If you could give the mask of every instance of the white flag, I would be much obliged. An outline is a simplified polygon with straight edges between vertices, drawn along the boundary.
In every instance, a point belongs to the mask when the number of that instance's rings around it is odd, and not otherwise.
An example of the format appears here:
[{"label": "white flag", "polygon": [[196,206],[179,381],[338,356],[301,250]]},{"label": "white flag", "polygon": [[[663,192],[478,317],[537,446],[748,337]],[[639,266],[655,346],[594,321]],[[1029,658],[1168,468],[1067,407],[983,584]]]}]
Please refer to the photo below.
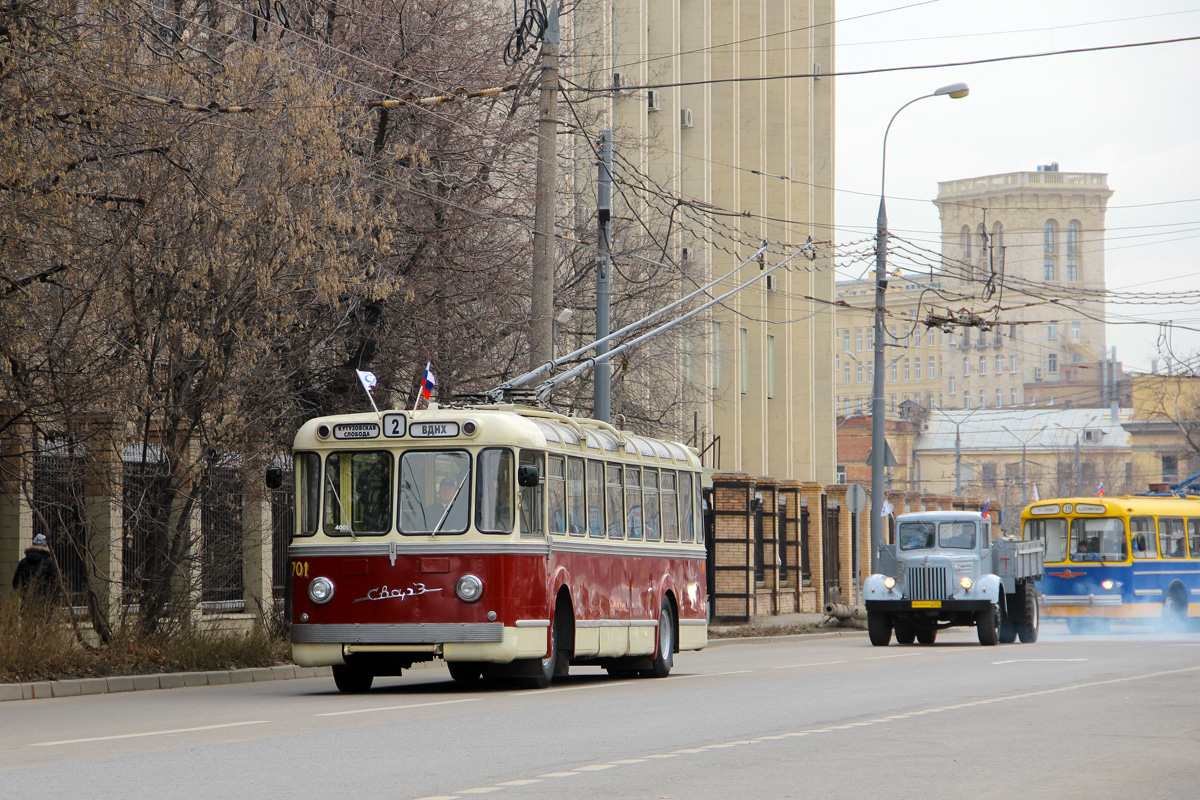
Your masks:
[{"label": "white flag", "polygon": [[1036,482],[1033,487],[1032,495],[1033,493],[1033,502],[1038,502],[1040,500],[1038,490]]},{"label": "white flag", "polygon": [[890,516],[894,508],[890,502],[885,499],[881,507],[881,517],[886,517]]},{"label": "white flag", "polygon": [[361,383],[369,395],[370,391],[377,385],[377,378],[372,372],[368,371],[356,370],[356,373]]}]

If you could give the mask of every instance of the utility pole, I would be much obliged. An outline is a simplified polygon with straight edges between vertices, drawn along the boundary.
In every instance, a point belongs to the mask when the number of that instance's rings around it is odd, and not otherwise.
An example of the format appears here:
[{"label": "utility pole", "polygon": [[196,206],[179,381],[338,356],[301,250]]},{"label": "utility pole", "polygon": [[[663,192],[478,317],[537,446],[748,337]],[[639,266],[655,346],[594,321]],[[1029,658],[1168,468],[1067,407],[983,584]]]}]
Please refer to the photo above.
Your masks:
[{"label": "utility pole", "polygon": [[955,446],[955,497],[961,497],[961,440],[960,427],[962,423],[960,422],[955,424],[956,429]]},{"label": "utility pole", "polygon": [[1006,426],[1000,426],[1008,433],[1021,442],[1022,448],[1021,471],[1022,508],[1028,504],[1027,495],[1026,469],[1027,461],[1026,453],[1027,449],[1027,444],[1043,432],[1048,426],[1044,423],[1039,429],[1024,439],[1020,437],[1012,431]]},{"label": "utility pole", "polygon": [[557,101],[559,42],[558,3],[554,2],[551,7],[545,35],[539,54],[541,65],[536,183],[531,290],[530,367],[535,368],[553,359],[553,314],[554,308],[556,141],[558,124]]},{"label": "utility pole", "polygon": [[[601,160],[598,166],[597,205],[599,244],[597,265],[596,338],[602,342],[596,349],[597,355],[605,355],[609,351],[608,343],[604,340],[610,333],[611,202],[612,164],[612,131],[604,129],[601,133]],[[603,422],[611,422],[611,365],[607,359],[602,359],[596,366],[594,380],[594,418]]]}]

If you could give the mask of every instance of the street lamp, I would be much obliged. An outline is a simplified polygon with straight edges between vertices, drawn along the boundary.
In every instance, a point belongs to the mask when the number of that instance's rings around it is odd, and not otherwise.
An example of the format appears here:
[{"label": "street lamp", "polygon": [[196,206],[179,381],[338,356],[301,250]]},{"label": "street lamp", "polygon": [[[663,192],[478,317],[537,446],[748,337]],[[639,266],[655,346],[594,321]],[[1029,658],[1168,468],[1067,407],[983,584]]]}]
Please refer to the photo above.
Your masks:
[{"label": "street lamp", "polygon": [[901,111],[919,100],[944,95],[957,100],[970,94],[966,83],[954,83],[940,88],[932,93],[915,98],[902,106],[894,113],[885,130],[881,166],[881,187],[876,240],[876,284],[874,318],[874,371],[872,385],[871,517],[870,534],[871,572],[878,572],[878,553],[883,541],[882,513],[884,506],[884,469],[886,448],[884,417],[884,370],[885,354],[884,329],[887,247],[887,219],[885,202],[886,156],[887,137],[892,124]]}]

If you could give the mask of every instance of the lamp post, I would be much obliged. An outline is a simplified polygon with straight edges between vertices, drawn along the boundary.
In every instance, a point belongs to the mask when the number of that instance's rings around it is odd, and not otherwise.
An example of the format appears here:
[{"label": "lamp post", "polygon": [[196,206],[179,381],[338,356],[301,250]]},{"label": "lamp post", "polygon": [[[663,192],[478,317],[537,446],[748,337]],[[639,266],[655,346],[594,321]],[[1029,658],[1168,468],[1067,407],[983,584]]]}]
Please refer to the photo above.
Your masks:
[{"label": "lamp post", "polygon": [[1069,433],[1075,433],[1073,475],[1073,492],[1074,496],[1079,496],[1081,489],[1081,435],[1093,421],[1097,419],[1097,415],[1091,415],[1079,431],[1075,431],[1058,423],[1053,423],[1058,427]]},{"label": "lamp post", "polygon": [[884,375],[885,357],[884,326],[887,262],[887,219],[885,201],[886,163],[886,145],[891,126],[901,111],[919,100],[944,95],[956,99],[967,96],[970,88],[964,83],[955,83],[940,88],[932,93],[915,98],[902,106],[893,114],[885,130],[881,166],[881,186],[879,210],[877,220],[876,255],[876,284],[874,318],[874,365],[872,387],[872,430],[870,547],[872,572],[878,572],[878,553],[883,541],[882,513],[884,506],[884,471],[886,447],[884,417]]},{"label": "lamp post", "polygon": [[1033,440],[1048,427],[1045,423],[1039,429],[1023,440],[1013,432],[1006,426],[1000,426],[1008,433],[1021,442],[1021,449],[1022,453],[1021,466],[1022,502],[1022,509],[1027,503],[1026,460],[1026,449],[1028,442]]}]

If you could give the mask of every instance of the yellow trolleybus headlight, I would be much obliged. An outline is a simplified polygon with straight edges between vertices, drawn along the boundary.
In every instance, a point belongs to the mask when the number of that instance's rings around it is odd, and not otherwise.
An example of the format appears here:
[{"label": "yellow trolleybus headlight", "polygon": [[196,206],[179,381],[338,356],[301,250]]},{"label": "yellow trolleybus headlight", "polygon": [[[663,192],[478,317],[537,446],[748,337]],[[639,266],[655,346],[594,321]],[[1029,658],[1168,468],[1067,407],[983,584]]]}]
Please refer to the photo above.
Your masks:
[{"label": "yellow trolleybus headlight", "polygon": [[334,586],[331,580],[324,577],[316,577],[310,584],[308,588],[308,595],[313,602],[319,604],[324,604],[330,601],[334,593]]},{"label": "yellow trolleybus headlight", "polygon": [[970,577],[964,576],[959,581],[959,585],[965,590],[969,590],[973,587],[973,582]]},{"label": "yellow trolleybus headlight", "polygon": [[886,588],[890,590],[894,588],[896,584],[895,577],[888,576],[884,578],[883,583]]},{"label": "yellow trolleybus headlight", "polygon": [[457,595],[465,602],[475,602],[482,596],[483,586],[481,579],[472,574],[466,574],[459,578],[456,584],[455,590]]},{"label": "yellow trolleybus headlight", "polygon": [[1114,582],[1110,579],[1105,579],[1101,584],[1102,588],[1107,591],[1111,591],[1115,586]]}]

